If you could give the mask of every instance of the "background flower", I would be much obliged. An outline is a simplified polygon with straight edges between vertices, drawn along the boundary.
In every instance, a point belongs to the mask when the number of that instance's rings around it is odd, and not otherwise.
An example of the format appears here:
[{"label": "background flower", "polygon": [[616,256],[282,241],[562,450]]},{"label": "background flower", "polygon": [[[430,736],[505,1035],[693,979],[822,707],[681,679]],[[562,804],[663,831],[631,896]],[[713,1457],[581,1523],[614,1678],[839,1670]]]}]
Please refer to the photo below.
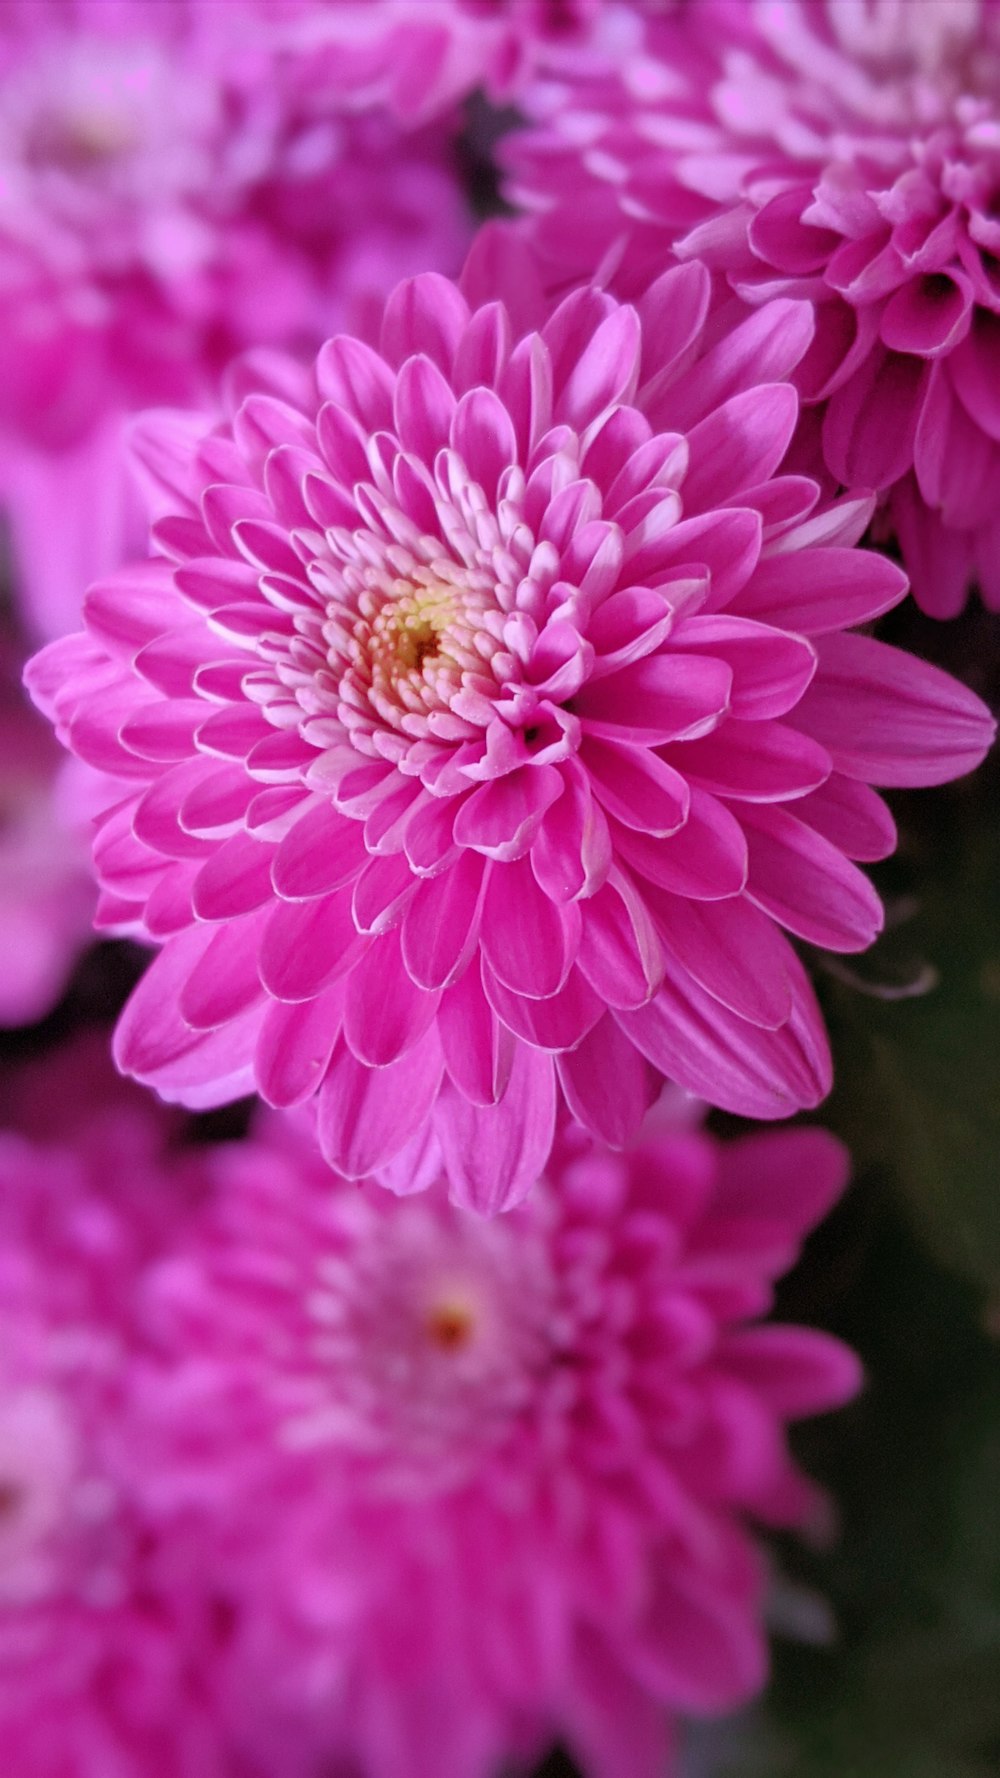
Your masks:
[{"label": "background flower", "polygon": [[85,1047],[65,1057],[69,1078],[90,1097],[89,1112],[61,1120],[56,1090],[60,1067],[47,1071],[47,1141],[5,1132],[0,1137],[0,1733],[9,1770],[25,1778],[217,1778],[234,1773],[211,1719],[211,1665],[218,1633],[204,1548],[197,1563],[179,1540],[169,1550],[151,1535],[120,1476],[122,1406],[135,1349],[134,1292],[143,1268],[161,1253],[198,1197],[197,1167],[165,1163],[166,1128],[155,1106],[130,1089],[110,1091],[96,1056]]},{"label": "background flower", "polygon": [[[369,326],[399,275],[431,265],[457,270],[471,225],[455,158],[456,92],[440,88],[433,57],[409,57],[406,68],[423,115],[399,119],[380,92],[359,93],[341,56],[299,39],[300,28],[325,16],[314,8],[188,4],[186,0],[75,0],[41,6],[12,0],[0,23],[0,484],[8,509],[29,628],[52,635],[73,627],[86,581],[118,564],[136,538],[121,446],[122,419],[139,404],[214,400],[215,382],[233,352],[250,343],[313,349],[337,321]],[[51,515],[55,502],[66,516],[54,539]],[[382,55],[393,47],[381,27]]]},{"label": "background flower", "polygon": [[236,1697],[312,1715],[320,1741],[369,1778],[428,1773],[480,1778],[564,1735],[590,1775],[663,1778],[669,1711],[710,1714],[757,1690],[765,1668],[760,1622],[765,1576],[742,1521],[798,1525],[816,1514],[818,1499],[788,1459],[784,1421],[842,1403],[857,1389],[858,1367],[846,1348],[806,1329],[756,1326],[805,1231],[843,1188],[844,1151],[821,1131],[803,1130],[722,1146],[700,1133],[659,1128],[627,1157],[613,1158],[568,1133],[546,1182],[512,1216],[488,1224],[450,1208],[440,1190],[403,1202],[337,1182],[283,1127],[217,1156],[218,1188],[196,1240],[149,1277],[147,1331],[160,1352],[136,1390],[146,1509],[166,1526],[206,1515],[215,1523],[220,1565],[243,1595]]},{"label": "background flower", "polygon": [[1000,11],[992,0],[882,0],[867,8],[834,0],[754,0],[748,5],[698,0],[685,8],[611,8],[604,29],[627,18],[642,36],[614,68],[608,58],[564,58],[526,100],[541,126],[513,146],[514,194],[535,205],[570,200],[578,240],[581,210],[606,239],[634,221],[643,255],[654,241],[718,266],[748,301],[798,294],[816,303],[817,337],[796,376],[801,390],[823,419],[819,448],[834,484],[877,488],[886,500],[883,524],[898,536],[916,595],[926,610],[946,618],[961,608],[969,579],[977,580],[988,603],[1000,604],[995,506],[1000,472],[998,421],[992,402],[998,322],[996,193],[1000,176]]}]

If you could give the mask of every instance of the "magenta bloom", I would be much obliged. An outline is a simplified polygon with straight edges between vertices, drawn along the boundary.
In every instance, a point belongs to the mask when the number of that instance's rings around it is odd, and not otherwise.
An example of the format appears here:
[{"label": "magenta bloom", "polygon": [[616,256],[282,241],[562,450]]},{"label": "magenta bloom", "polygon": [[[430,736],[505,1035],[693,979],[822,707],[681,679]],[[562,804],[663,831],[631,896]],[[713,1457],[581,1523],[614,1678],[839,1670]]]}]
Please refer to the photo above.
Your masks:
[{"label": "magenta bloom", "polygon": [[[232,1778],[233,1767],[209,1754],[219,1740],[211,1728],[212,1600],[204,1563],[193,1565],[180,1543],[166,1550],[142,1520],[121,1477],[122,1413],[134,1343],[133,1311],[137,1279],[176,1230],[182,1209],[190,1213],[193,1181],[184,1163],[164,1165],[162,1121],[151,1107],[120,1102],[76,1125],[73,1150],[0,1134],[0,1736],[6,1769],[18,1778]],[[77,1050],[75,1060],[86,1073],[86,1055]],[[47,1111],[51,1130],[54,1101],[50,1090]]]},{"label": "magenta bloom", "polygon": [[370,326],[399,277],[430,265],[453,271],[462,261],[470,225],[453,155],[454,120],[430,55],[406,61],[413,94],[426,100],[421,118],[398,120],[380,92],[360,93],[341,59],[299,39],[295,6],[188,4],[183,0],[6,0],[0,12],[0,495],[8,511],[28,625],[43,637],[75,627],[83,584],[131,555],[134,539],[118,434],[129,410],[156,402],[207,402],[223,365],[243,346],[276,343],[313,351],[334,325]]},{"label": "magenta bloom", "polygon": [[847,628],[895,604],[906,581],[881,555],[850,550],[871,514],[865,498],[818,510],[815,483],[774,475],[795,424],[797,399],[786,379],[811,337],[807,307],[775,302],[732,329],[707,313],[709,276],[693,265],[669,271],[633,309],[589,288],[569,297],[540,332],[515,340],[502,304],[471,310],[457,288],[432,274],[400,287],[387,306],[380,353],[344,336],[323,347],[313,378],[276,363],[270,390],[250,389],[226,429],[196,439],[191,419],[148,419],[144,455],[162,490],[155,558],[91,589],[84,634],[52,645],[28,669],[33,692],[73,750],[131,785],[105,818],[94,849],[110,923],[124,919],[164,947],[124,1012],[116,1040],[120,1066],[185,1104],[209,1105],[257,1088],[272,1106],[291,1107],[318,1095],[319,1140],[330,1163],[355,1178],[383,1167],[433,1123],[458,1199],[491,1210],[513,1202],[546,1165],[559,1080],[572,1112],[612,1145],[629,1137],[663,1074],[726,1108],[769,1119],[819,1102],[831,1080],[824,1032],[804,971],[779,926],[833,951],[867,946],[882,921],[878,899],[854,863],[892,850],[893,822],[869,785],[938,783],[975,765],[993,733],[984,706],[944,674]]},{"label": "magenta bloom", "polygon": [[799,1527],[823,1504],[789,1459],[785,1422],[842,1404],[858,1389],[858,1363],[835,1339],[801,1328],[757,1325],[804,1235],[842,1190],[847,1165],[840,1145],[818,1129],[756,1136],[730,1146],[661,1124],[627,1157],[596,1152],[578,1130],[567,1138],[528,1204],[492,1223],[454,1210],[439,1189],[409,1200],[334,1186],[322,1163],[291,1145],[287,1126],[218,1158],[219,1187],[198,1239],[149,1278],[148,1327],[161,1361],[137,1377],[135,1449],[145,1452],[146,1511],[166,1525],[199,1513],[217,1525],[218,1562],[242,1587],[242,1639],[233,1654],[237,1708],[283,1709],[364,1778],[485,1778],[563,1737],[593,1778],[665,1778],[671,1715],[725,1711],[760,1688],[767,1664],[761,1617],[766,1572],[745,1520]]},{"label": "magenta bloom", "polygon": [[821,409],[823,455],[833,482],[880,490],[920,603],[935,616],[952,616],[962,607],[969,578],[978,580],[987,603],[1000,608],[1000,408],[995,397],[1000,359],[997,192],[1000,187],[1000,11],[995,0],[881,0],[867,7],[836,0],[695,0],[663,14],[612,8],[645,32],[619,64],[570,62],[530,99],[541,126],[513,151],[518,194],[534,205],[566,200],[577,231],[583,202],[604,235],[631,219],[648,253],[650,229],[665,245],[716,264],[748,301],[797,294],[817,303],[817,338],[796,375],[802,394]]}]

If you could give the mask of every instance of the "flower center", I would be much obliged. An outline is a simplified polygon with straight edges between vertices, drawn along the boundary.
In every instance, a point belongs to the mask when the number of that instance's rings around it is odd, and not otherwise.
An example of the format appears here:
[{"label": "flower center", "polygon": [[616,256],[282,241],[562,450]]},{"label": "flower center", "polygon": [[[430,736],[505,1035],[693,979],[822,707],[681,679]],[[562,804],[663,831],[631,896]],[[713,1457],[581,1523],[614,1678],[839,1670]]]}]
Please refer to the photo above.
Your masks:
[{"label": "flower center", "polygon": [[454,590],[442,586],[410,587],[401,582],[401,590],[396,598],[382,607],[371,626],[368,646],[373,678],[387,685],[411,675],[421,678],[428,663],[456,665],[447,652],[448,631],[457,616]]},{"label": "flower center", "polygon": [[427,1333],[432,1343],[445,1352],[455,1351],[467,1346],[475,1336],[476,1320],[472,1303],[455,1297],[446,1297],[430,1306],[426,1321]]}]

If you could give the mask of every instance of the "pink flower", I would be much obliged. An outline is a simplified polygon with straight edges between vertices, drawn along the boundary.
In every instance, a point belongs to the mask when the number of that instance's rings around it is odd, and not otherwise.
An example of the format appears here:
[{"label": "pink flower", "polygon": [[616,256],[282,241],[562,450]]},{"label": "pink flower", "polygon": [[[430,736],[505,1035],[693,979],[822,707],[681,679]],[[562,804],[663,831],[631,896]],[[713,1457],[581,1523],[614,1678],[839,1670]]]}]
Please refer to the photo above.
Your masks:
[{"label": "pink flower", "polygon": [[18,691],[0,686],[0,747],[4,766],[0,778],[0,1026],[26,1025],[44,1017],[60,997],[76,961],[90,940],[95,898],[88,862],[88,841],[67,804],[75,801],[81,784],[76,769],[62,760],[48,733]]},{"label": "pink flower", "polygon": [[579,1131],[568,1135],[528,1204],[492,1223],[456,1212],[438,1189],[400,1203],[379,1190],[345,1191],[307,1151],[296,1151],[286,1126],[217,1158],[218,1190],[197,1239],[149,1277],[146,1329],[160,1359],[136,1374],[136,1449],[144,1452],[145,1511],[164,1526],[200,1515],[215,1526],[220,1574],[237,1576],[242,1638],[232,1657],[239,1711],[252,1696],[263,1719],[278,1707],[364,1778],[483,1778],[563,1737],[593,1778],[661,1778],[667,1769],[671,1715],[721,1712],[760,1689],[767,1668],[761,1614],[766,1574],[746,1521],[800,1527],[822,1504],[788,1457],[785,1423],[848,1401],[860,1382],[856,1359],[833,1338],[801,1328],[757,1325],[770,1306],[772,1281],[793,1263],[803,1236],[843,1189],[845,1153],[824,1131],[802,1129],[722,1146],[704,1134],[660,1127],[623,1158],[595,1151]]},{"label": "pink flower", "polygon": [[432,274],[399,287],[386,308],[380,353],[344,336],[323,347],[313,379],[272,359],[268,389],[247,371],[231,424],[197,439],[192,418],[151,416],[144,429],[147,471],[161,486],[156,557],[90,590],[85,634],[51,645],[28,668],[32,691],[74,751],[131,786],[103,820],[94,850],[110,923],[129,922],[164,947],[124,1011],[115,1050],[121,1067],[185,1104],[213,1105],[256,1088],[278,1108],[318,1098],[319,1140],[330,1163],[354,1178],[379,1170],[433,1125],[458,1199],[491,1211],[515,1201],[544,1167],[552,1138],[557,1077],[573,1114],[614,1145],[634,1131],[662,1074],[734,1111],[771,1119],[820,1101],[831,1081],[824,1032],[805,973],[779,926],[829,950],[860,950],[880,929],[881,905],[854,863],[892,850],[893,822],[868,784],[936,783],[973,767],[993,730],[981,703],[940,672],[848,629],[900,599],[904,577],[881,555],[850,550],[871,515],[863,497],[818,510],[815,483],[773,475],[795,426],[797,399],[786,378],[810,341],[809,309],[778,301],[734,326],[708,311],[709,276],[692,265],[669,271],[633,309],[589,288],[571,295],[539,332],[515,339],[502,304],[471,310],[457,287]]},{"label": "pink flower", "polygon": [[206,1708],[213,1660],[213,1596],[203,1549],[199,1568],[180,1540],[167,1549],[144,1523],[123,1480],[119,1450],[128,1368],[133,1356],[135,1288],[142,1269],[161,1253],[192,1197],[191,1166],[179,1161],[169,1173],[162,1157],[163,1133],[154,1107],[120,1103],[76,1127],[74,1148],[35,1143],[5,1132],[0,1137],[0,1738],[7,1770],[21,1778],[233,1778]]},{"label": "pink flower", "polygon": [[1000,6],[993,0],[881,0],[864,6],[837,0],[691,0],[691,5],[660,13],[623,9],[645,37],[620,64],[569,62],[524,102],[539,115],[539,128],[512,150],[517,195],[533,205],[569,200],[561,231],[569,248],[585,212],[606,238],[632,219],[647,250],[650,236],[724,270],[734,288],[753,303],[779,295],[806,296],[816,304],[817,336],[796,377],[804,397],[821,408],[823,455],[834,483],[879,489],[921,605],[935,616],[952,616],[963,606],[968,580],[977,579],[987,603],[1000,609],[1000,408],[995,397],[1000,359],[999,223],[995,213],[1000,180]]},{"label": "pink flower", "polygon": [[[438,102],[429,121],[398,120],[374,94],[365,102],[335,58],[322,58],[296,39],[294,8],[188,4],[181,0],[70,0],[39,5],[9,0],[0,22],[0,491],[8,508],[29,626],[46,637],[78,623],[81,584],[121,562],[131,548],[129,497],[118,441],[123,417],[140,404],[212,400],[217,375],[234,352],[249,344],[279,343],[312,351],[334,324],[368,327],[399,277],[430,265],[458,269],[471,226],[454,159],[455,118]],[[434,67],[410,59],[407,73],[415,92],[434,80]],[[54,501],[67,518],[59,528],[50,523]]]},{"label": "pink flower", "polygon": [[314,94],[352,95],[355,103],[384,105],[394,117],[408,124],[439,117],[480,89],[496,103],[516,102],[523,87],[536,74],[550,49],[585,49],[599,17],[602,0],[345,0],[318,6],[314,0],[290,0],[282,8],[283,42],[289,53],[299,53]]}]

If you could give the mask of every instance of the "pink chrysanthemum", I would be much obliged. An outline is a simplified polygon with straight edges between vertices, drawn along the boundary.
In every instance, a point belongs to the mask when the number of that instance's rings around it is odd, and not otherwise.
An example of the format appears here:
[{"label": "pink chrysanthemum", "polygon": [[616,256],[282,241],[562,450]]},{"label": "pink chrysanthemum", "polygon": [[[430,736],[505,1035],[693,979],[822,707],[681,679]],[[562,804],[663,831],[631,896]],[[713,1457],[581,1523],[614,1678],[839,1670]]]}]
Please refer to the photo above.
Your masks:
[{"label": "pink chrysanthemum", "polygon": [[709,276],[690,265],[667,272],[634,309],[589,288],[570,296],[541,330],[515,341],[502,304],[471,310],[457,287],[432,274],[399,287],[386,309],[380,352],[342,336],[322,349],[313,378],[275,362],[271,391],[247,393],[227,428],[197,439],[188,417],[148,420],[144,455],[162,487],[156,558],[90,590],[84,634],[52,645],[28,668],[32,689],[72,749],[132,786],[102,823],[94,852],[110,911],[164,946],[118,1026],[118,1063],[168,1097],[206,1106],[257,1088],[271,1105],[289,1108],[318,1094],[319,1140],[330,1163],[354,1178],[381,1168],[433,1123],[458,1199],[490,1210],[511,1203],[545,1167],[560,1080],[572,1112],[614,1145],[636,1128],[660,1074],[735,1111],[771,1119],[819,1102],[830,1086],[826,1039],[805,973],[779,926],[835,951],[863,948],[880,928],[880,903],[854,863],[892,850],[893,822],[868,784],[938,783],[977,764],[993,731],[982,704],[940,672],[847,628],[895,604],[906,582],[884,557],[850,549],[871,515],[863,497],[818,511],[815,483],[773,475],[795,425],[797,398],[785,379],[810,341],[809,308],[777,301],[734,328],[707,316]]},{"label": "pink chrysanthemum", "polygon": [[314,0],[280,0],[284,41],[290,53],[301,53],[313,90],[354,94],[355,103],[383,105],[397,118],[410,124],[438,116],[479,90],[495,102],[511,102],[537,73],[549,50],[587,45],[598,19],[601,0],[336,0],[335,4],[316,5]]},{"label": "pink chrysanthemum", "polygon": [[215,1604],[203,1549],[197,1563],[180,1541],[168,1549],[143,1522],[121,1474],[122,1409],[133,1352],[135,1288],[143,1268],[162,1253],[183,1208],[189,1215],[198,1180],[182,1162],[167,1170],[162,1154],[163,1134],[154,1108],[120,1101],[76,1124],[73,1150],[0,1134],[0,1741],[5,1769],[18,1778],[232,1778],[237,1770],[221,1757],[225,1742],[213,1728],[210,1700]]},{"label": "pink chrysanthemum", "polygon": [[[365,329],[400,276],[431,265],[450,272],[460,265],[470,226],[454,157],[455,116],[446,110],[432,54],[407,56],[407,79],[428,121],[393,117],[377,91],[364,97],[338,58],[297,40],[294,6],[188,4],[186,0],[7,0],[0,17],[0,494],[7,506],[29,625],[44,636],[63,633],[78,622],[81,584],[125,559],[129,514],[118,440],[123,416],[140,404],[209,400],[219,370],[236,350],[273,341],[313,351],[335,323]],[[50,522],[55,500],[63,522]]]},{"label": "pink chrysanthemum", "polygon": [[823,456],[836,483],[876,488],[886,499],[883,520],[899,537],[917,598],[934,616],[951,616],[961,608],[970,578],[978,580],[987,603],[1000,608],[1000,409],[995,394],[1000,356],[1000,221],[1000,9],[995,0],[737,0],[695,0],[679,8],[609,8],[645,32],[616,70],[605,59],[568,63],[529,99],[542,124],[512,151],[517,194],[530,204],[570,200],[567,215],[578,229],[581,200],[604,238],[631,220],[648,253],[650,236],[719,267],[747,300],[799,294],[817,304],[816,342],[797,373],[801,390],[821,411]]},{"label": "pink chrysanthemum", "polygon": [[233,1663],[239,1710],[252,1695],[265,1718],[279,1707],[365,1778],[484,1778],[564,1737],[593,1778],[661,1778],[668,1769],[669,1713],[713,1714],[756,1692],[765,1677],[764,1568],[744,1520],[799,1526],[823,1505],[788,1457],[785,1422],[849,1400],[860,1378],[855,1358],[831,1337],[799,1328],[755,1325],[806,1233],[844,1186],[845,1153],[824,1131],[798,1130],[723,1146],[699,1132],[657,1128],[627,1157],[598,1152],[576,1130],[527,1205],[492,1223],[456,1212],[439,1189],[401,1202],[380,1191],[344,1191],[284,1127],[218,1159],[219,1186],[200,1236],[149,1279],[147,1329],[161,1360],[137,1378],[136,1448],[145,1453],[146,1509],[166,1525],[201,1514],[218,1524],[218,1561],[248,1595]]}]

